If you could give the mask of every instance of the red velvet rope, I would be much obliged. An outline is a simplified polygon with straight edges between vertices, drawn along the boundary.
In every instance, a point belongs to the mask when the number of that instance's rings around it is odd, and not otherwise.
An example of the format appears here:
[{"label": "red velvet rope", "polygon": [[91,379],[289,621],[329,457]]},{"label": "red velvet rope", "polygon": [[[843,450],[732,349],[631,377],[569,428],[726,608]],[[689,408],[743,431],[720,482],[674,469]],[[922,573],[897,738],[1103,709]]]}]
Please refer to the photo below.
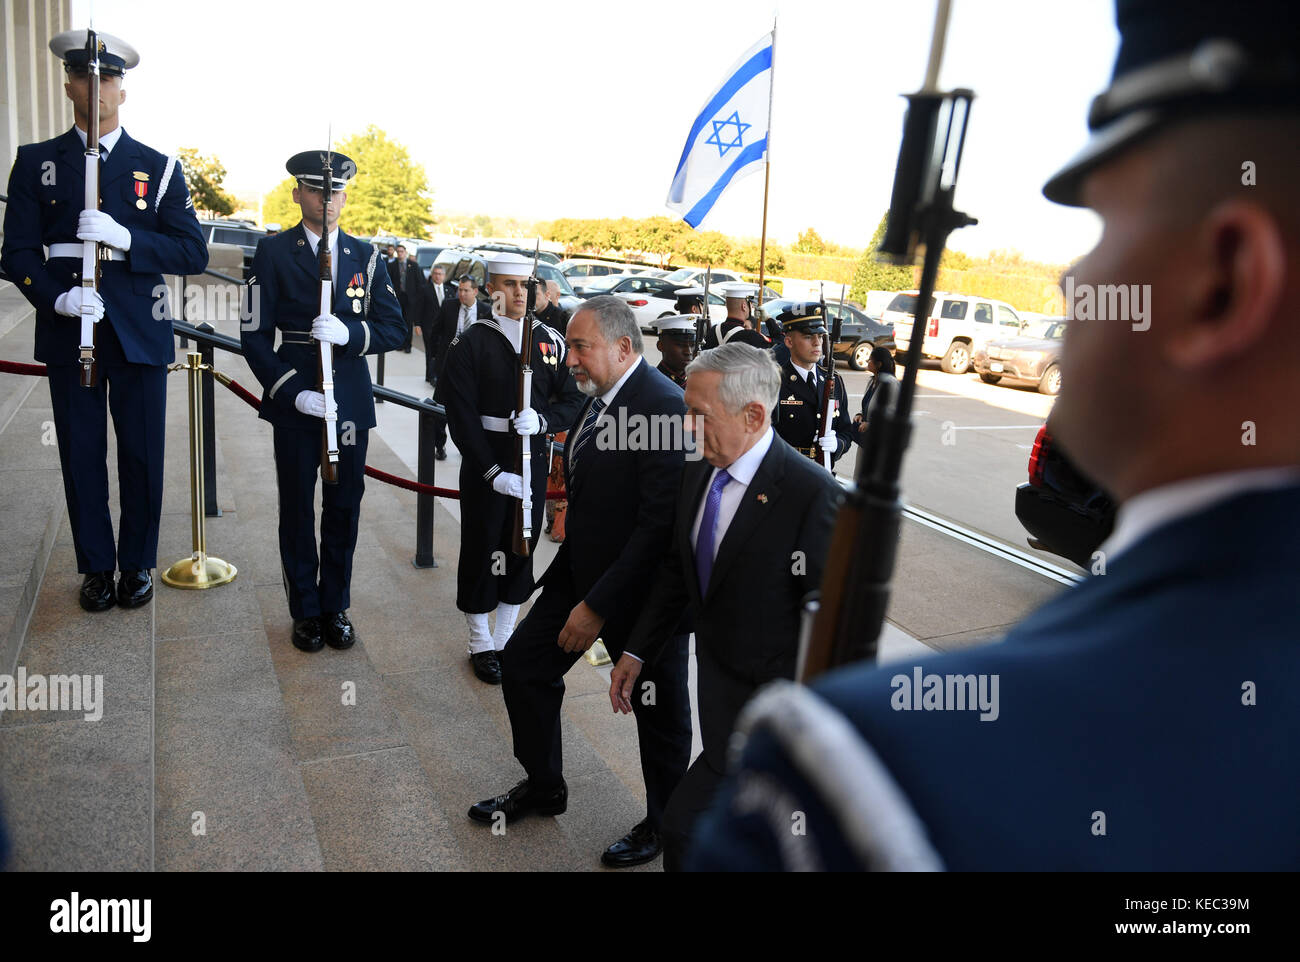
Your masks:
[{"label": "red velvet rope", "polygon": [[[396,476],[367,465],[364,470],[367,477],[416,493],[460,500],[460,494],[458,490],[429,485]],[[47,375],[47,366],[0,360],[0,373],[8,373],[41,376]],[[217,380],[256,410],[260,410],[261,400],[237,382],[224,375],[217,375]],[[565,492],[551,490],[546,493],[546,500],[564,500],[567,496]]]}]

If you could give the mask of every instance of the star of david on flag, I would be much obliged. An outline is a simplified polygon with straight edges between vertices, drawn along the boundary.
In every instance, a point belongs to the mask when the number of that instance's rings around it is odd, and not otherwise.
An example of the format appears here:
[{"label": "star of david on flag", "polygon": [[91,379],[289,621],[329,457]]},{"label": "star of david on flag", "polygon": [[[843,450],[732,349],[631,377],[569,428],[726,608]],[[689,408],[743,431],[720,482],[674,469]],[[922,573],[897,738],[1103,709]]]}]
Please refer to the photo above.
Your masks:
[{"label": "star of david on flag", "polygon": [[720,85],[713,91],[695,118],[689,133],[665,204],[693,227],[698,227],[707,216],[722,193],[735,181],[762,168],[767,161],[771,111],[771,95],[774,31],[766,34],[739,58]]}]

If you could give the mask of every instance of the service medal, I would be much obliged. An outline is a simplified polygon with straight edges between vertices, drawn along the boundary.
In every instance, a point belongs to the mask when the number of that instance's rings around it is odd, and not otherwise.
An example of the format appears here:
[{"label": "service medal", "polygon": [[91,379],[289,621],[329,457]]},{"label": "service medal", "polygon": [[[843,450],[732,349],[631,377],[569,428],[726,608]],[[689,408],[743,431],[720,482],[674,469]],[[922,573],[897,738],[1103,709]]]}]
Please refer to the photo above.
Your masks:
[{"label": "service medal", "polygon": [[133,174],[135,181],[134,185],[134,190],[137,196],[136,207],[142,211],[147,209],[148,205],[145,199],[148,189],[148,173],[141,171],[135,171]]}]

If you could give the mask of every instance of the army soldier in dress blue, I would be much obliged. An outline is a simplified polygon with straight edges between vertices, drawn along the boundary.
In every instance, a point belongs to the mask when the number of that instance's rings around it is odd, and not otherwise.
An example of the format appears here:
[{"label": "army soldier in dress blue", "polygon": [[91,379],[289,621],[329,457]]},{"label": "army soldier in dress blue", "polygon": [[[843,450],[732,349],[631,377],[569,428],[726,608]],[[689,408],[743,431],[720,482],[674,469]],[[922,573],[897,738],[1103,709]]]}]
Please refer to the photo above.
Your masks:
[{"label": "army soldier in dress blue", "polygon": [[[151,599],[162,501],[166,366],[174,359],[174,341],[161,275],[196,274],[206,268],[208,255],[179,162],[135,141],[119,124],[125,70],[138,64],[138,54],[122,40],[101,33],[99,114],[100,162],[100,210],[83,210],[89,98],[87,31],[74,29],[55,36],[49,46],[64,62],[76,126],[53,140],[19,147],[9,183],[0,265],[36,309],[35,359],[46,364],[68,511],[79,571],[85,575],[79,601],[87,611],[143,605]],[[96,317],[97,386],[80,386],[80,317],[83,298],[90,300]],[[111,411],[117,442],[121,516],[116,547],[108,501],[107,416]],[[81,287],[82,250],[85,239],[102,243],[98,293]],[[114,571],[122,572],[115,590]]]},{"label": "army soldier in dress blue", "polygon": [[[491,685],[501,683],[500,651],[512,635],[519,607],[534,590],[532,556],[520,557],[512,553],[513,519],[523,491],[521,475],[514,473],[513,434],[535,435],[568,429],[584,401],[564,364],[565,346],[562,335],[538,321],[533,321],[532,406],[516,413],[520,341],[527,294],[525,282],[532,271],[532,261],[513,254],[500,254],[489,263],[493,317],[477,319],[451,342],[434,397],[446,407],[450,433],[462,455],[460,478],[462,518],[456,607],[465,613],[469,628],[468,656],[477,678]],[[533,522],[531,548],[542,532],[547,478],[549,474],[548,446],[537,436],[530,445]],[[489,628],[489,615],[496,611],[495,625]]]},{"label": "army soldier in dress blue", "polygon": [[[394,350],[406,337],[405,322],[382,260],[375,249],[337,229],[346,198],[345,187],[357,168],[349,158],[335,152],[327,229],[323,227],[325,151],[306,151],[290,158],[285,168],[298,180],[292,197],[302,210],[302,221],[293,228],[262,240],[253,259],[241,342],[249,365],[265,390],[259,417],[272,423],[279,498],[279,541],[284,579],[293,626],[293,645],[304,651],[318,651],[325,645],[345,650],[358,636],[348,617],[352,561],[357,536],[369,429],[376,425],[370,372],[364,355]],[[339,442],[338,483],[323,485],[320,550],[318,559],[314,505],[316,480],[320,467],[325,396],[317,390],[318,339],[333,344],[333,374]],[[333,314],[320,314],[321,284],[317,253],[323,230],[329,230],[333,287]]]},{"label": "army soldier in dress blue", "polygon": [[825,374],[818,366],[823,353],[823,341],[826,331],[825,320],[817,305],[809,305],[811,311],[788,310],[778,315],[791,358],[781,365],[782,375],[778,404],[773,416],[773,425],[778,435],[802,454],[821,463],[823,450],[830,453],[833,465],[851,446],[852,426],[847,413],[847,394],[841,375],[835,373],[832,430],[823,438],[821,421]]},{"label": "army soldier in dress blue", "polygon": [[663,358],[655,369],[684,389],[686,381],[686,367],[695,355],[695,341],[699,317],[692,314],[668,316],[658,319],[653,323],[659,336],[656,345]]}]

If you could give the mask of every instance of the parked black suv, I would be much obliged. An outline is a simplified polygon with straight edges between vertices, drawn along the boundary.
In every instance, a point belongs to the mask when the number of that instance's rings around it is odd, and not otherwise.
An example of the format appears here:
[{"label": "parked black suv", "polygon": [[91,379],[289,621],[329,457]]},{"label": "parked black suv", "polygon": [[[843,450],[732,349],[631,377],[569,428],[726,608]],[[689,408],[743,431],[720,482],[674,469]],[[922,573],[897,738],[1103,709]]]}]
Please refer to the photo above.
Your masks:
[{"label": "parked black suv", "polygon": [[1032,547],[1060,555],[1087,569],[1091,566],[1094,552],[1113,530],[1117,505],[1110,495],[1078,469],[1051,435],[1049,425],[1045,424],[1038,432],[1029,459],[1029,481],[1016,487],[1015,514],[1030,535],[1028,542]]}]

